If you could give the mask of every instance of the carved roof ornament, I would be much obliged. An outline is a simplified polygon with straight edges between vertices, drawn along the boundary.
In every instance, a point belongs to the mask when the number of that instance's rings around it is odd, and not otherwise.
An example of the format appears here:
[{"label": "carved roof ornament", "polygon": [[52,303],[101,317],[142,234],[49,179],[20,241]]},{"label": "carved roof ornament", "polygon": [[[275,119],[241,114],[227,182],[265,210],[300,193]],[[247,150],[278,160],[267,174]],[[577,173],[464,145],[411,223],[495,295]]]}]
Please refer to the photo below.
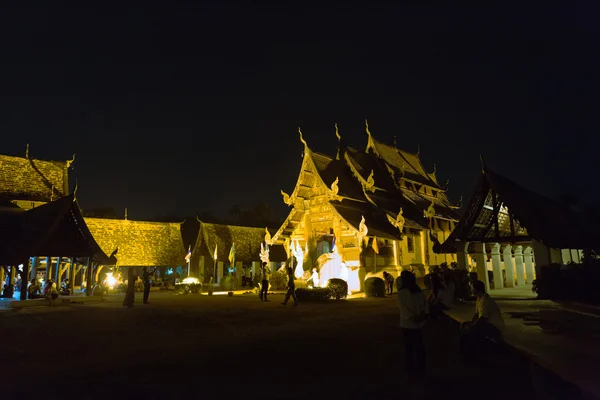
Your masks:
[{"label": "carved roof ornament", "polygon": [[337,138],[339,142],[338,149],[336,156],[336,160],[340,160],[340,154],[342,151],[341,135],[339,133],[338,127],[337,123],[334,124],[335,128],[335,133]]},{"label": "carved roof ornament", "polygon": [[436,213],[434,206],[434,202],[432,199],[432,202],[424,213],[425,217],[427,218],[431,218],[435,217],[435,213]]},{"label": "carved roof ornament", "polygon": [[368,142],[365,151],[367,153],[369,149],[372,149],[376,154],[377,152],[375,148],[372,136],[368,126],[368,122],[366,118],[365,120],[365,129],[368,136]]},{"label": "carved roof ornament", "polygon": [[404,225],[405,223],[405,219],[403,216],[403,211],[402,206],[399,211],[395,220],[388,214],[386,214],[388,218],[388,221],[394,226],[399,229],[401,235],[403,232]]},{"label": "carved roof ornament", "polygon": [[268,228],[265,228],[265,235],[264,239],[266,244],[268,245],[272,245],[272,240],[270,232],[269,233]]},{"label": "carved roof ornament", "polygon": [[269,249],[264,247],[263,243],[261,243],[260,246],[260,258],[261,262],[269,264],[270,261],[269,256]]},{"label": "carved roof ornament", "polygon": [[76,202],[77,200],[76,196],[78,188],[78,183],[76,178],[75,183],[75,185],[73,193],[73,202]]},{"label": "carved roof ornament", "polygon": [[26,149],[25,158],[27,158],[28,160],[29,156],[29,143],[26,144]]},{"label": "carved roof ornament", "polygon": [[71,160],[66,161],[66,165],[68,169],[75,160],[75,158],[76,154],[73,154],[73,156]]},{"label": "carved roof ornament", "polygon": [[435,175],[437,170],[436,168],[436,164],[433,164],[433,170],[432,174]]},{"label": "carved roof ornament", "polygon": [[300,140],[303,144],[306,147],[304,148],[308,147],[307,144],[308,143],[304,140],[303,135],[299,126],[298,129]]},{"label": "carved roof ornament", "polygon": [[335,130],[336,136],[339,141],[341,141],[341,135],[339,134],[338,125],[336,122],[334,125],[335,126]]},{"label": "carved roof ornament", "polygon": [[338,185],[339,181],[339,177],[336,177],[335,181],[331,184],[331,191],[333,196],[337,196],[339,189]]},{"label": "carved roof ornament", "polygon": [[359,225],[359,229],[357,233],[357,237],[359,240],[359,245],[360,243],[364,237],[366,237],[368,233],[368,228],[367,228],[364,216],[363,215],[361,221]]},{"label": "carved roof ornament", "polygon": [[371,170],[371,172],[368,178],[367,179],[366,186],[367,184],[367,189],[372,190],[370,191],[374,192],[374,184],[375,186],[374,177],[374,170]]},{"label": "carved roof ornament", "polygon": [[289,206],[289,204],[290,206],[293,202],[289,195],[282,190],[281,191],[281,195],[282,193],[284,203]]}]

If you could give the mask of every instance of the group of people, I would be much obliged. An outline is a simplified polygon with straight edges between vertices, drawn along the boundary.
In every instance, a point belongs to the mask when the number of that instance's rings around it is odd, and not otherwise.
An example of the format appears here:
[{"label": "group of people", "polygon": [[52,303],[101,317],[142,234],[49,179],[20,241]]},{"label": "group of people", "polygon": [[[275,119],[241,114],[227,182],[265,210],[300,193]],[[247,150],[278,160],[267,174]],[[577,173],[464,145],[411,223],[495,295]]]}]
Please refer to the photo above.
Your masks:
[{"label": "group of people", "polygon": [[[399,276],[398,297],[398,302],[400,317],[400,323],[405,349],[407,372],[412,375],[420,375],[425,373],[425,348],[422,331],[431,314],[431,305],[443,304],[440,295],[444,298],[444,294],[439,292],[449,288],[440,286],[438,288],[437,299],[430,303],[426,298],[424,293],[418,285],[415,275],[409,271],[403,271]],[[493,299],[486,292],[484,282],[477,280],[472,283],[473,292],[476,297],[476,312],[471,322],[461,325],[460,351],[467,356],[473,356],[486,337],[500,338],[504,327],[504,321],[499,308]]]},{"label": "group of people", "polygon": [[57,299],[60,293],[56,287],[55,283],[51,279],[47,281],[42,289],[40,285],[36,279],[32,279],[28,285],[27,290],[27,298],[32,299],[47,298],[51,304]]},{"label": "group of people", "polygon": [[[262,301],[268,302],[267,296],[269,287],[269,279],[271,272],[266,262],[263,262],[260,269],[261,278],[259,290],[259,299]],[[295,281],[294,272],[292,268],[288,266],[286,269],[286,273],[288,278],[287,291],[284,300],[281,304],[285,306],[291,297],[294,301],[293,305],[296,306],[298,305],[298,300],[295,293]]]}]

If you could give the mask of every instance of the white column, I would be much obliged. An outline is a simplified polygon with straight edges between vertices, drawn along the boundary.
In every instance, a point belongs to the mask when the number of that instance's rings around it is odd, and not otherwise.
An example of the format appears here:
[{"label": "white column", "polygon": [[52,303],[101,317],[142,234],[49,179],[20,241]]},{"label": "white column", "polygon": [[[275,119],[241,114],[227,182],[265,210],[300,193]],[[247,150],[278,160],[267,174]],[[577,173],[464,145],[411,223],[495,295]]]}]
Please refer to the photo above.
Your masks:
[{"label": "white column", "polygon": [[525,248],[524,255],[524,259],[525,267],[527,282],[528,284],[532,284],[533,280],[535,279],[534,274],[534,269],[532,257],[532,248],[528,246],[528,247]]},{"label": "white column", "polygon": [[[523,250],[522,246],[516,246],[514,249],[515,268],[517,272],[517,275],[519,275],[519,271],[523,271],[524,270],[523,257]],[[528,280],[527,283],[531,283]]]},{"label": "white column", "polygon": [[503,278],[501,259],[500,252],[500,243],[496,243],[492,246],[491,253],[491,257],[495,289],[501,289],[504,287]]},{"label": "white column", "polygon": [[[503,253],[504,257],[504,268],[506,272],[506,287],[511,288],[515,286],[515,269],[513,263],[512,253],[512,249],[511,245],[507,245],[504,249]],[[517,280],[519,286],[524,285],[524,277],[523,270],[521,267],[521,271],[517,270]]]},{"label": "white column", "polygon": [[486,291],[489,291],[490,287],[489,286],[489,282],[487,270],[487,259],[485,247],[485,243],[475,243],[475,252],[474,256],[476,263],[476,268],[478,280],[483,281],[485,285]]},{"label": "white column", "polygon": [[467,250],[468,246],[468,242],[466,242],[458,241],[457,243],[456,241],[457,249],[457,263],[459,268],[464,269],[468,269],[468,265],[469,265],[467,257],[468,257],[468,252]]}]

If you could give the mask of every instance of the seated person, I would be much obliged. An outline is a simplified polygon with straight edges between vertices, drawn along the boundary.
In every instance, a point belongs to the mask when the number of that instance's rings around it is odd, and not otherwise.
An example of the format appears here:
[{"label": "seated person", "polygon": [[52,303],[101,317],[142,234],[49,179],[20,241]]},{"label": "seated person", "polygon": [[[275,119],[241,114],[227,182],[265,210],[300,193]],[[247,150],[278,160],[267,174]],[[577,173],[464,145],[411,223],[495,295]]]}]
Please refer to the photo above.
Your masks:
[{"label": "seated person", "polygon": [[40,287],[37,282],[36,279],[32,279],[28,287],[28,296],[26,296],[30,299],[34,299],[41,298]]},{"label": "seated person", "polygon": [[473,292],[476,297],[476,313],[473,318],[472,322],[463,324],[461,327],[460,347],[463,354],[470,356],[474,354],[474,350],[480,346],[486,337],[490,338],[501,339],[505,324],[500,310],[497,304],[485,291],[485,284],[478,280],[472,283],[473,288]]},{"label": "seated person", "polygon": [[60,291],[58,291],[59,294],[64,295],[70,295],[69,279],[67,277],[61,284]]}]

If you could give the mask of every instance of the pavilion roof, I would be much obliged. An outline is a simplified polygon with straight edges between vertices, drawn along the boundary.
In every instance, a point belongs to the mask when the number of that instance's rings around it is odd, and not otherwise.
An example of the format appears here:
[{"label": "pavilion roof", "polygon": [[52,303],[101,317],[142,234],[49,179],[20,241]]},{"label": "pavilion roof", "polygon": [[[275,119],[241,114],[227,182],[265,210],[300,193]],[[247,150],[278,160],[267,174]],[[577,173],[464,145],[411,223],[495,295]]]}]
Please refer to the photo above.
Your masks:
[{"label": "pavilion roof", "polygon": [[24,200],[48,202],[55,199],[68,195],[68,171],[69,161],[50,161],[5,155],[0,155],[0,201],[15,200]]},{"label": "pavilion roof", "polygon": [[5,265],[18,264],[33,256],[90,257],[96,262],[109,265],[117,262],[114,257],[108,257],[95,240],[88,228],[83,218],[74,193],[54,201],[26,211],[21,211],[3,208],[0,212],[0,263]]},{"label": "pavilion roof", "polygon": [[[260,246],[264,241],[266,233],[265,228],[229,225],[223,224],[206,223],[201,221],[199,234],[192,255],[193,257],[201,253],[206,256],[212,258],[216,245],[217,249],[217,261],[227,262],[230,250],[234,242],[235,244],[235,260],[245,263],[249,263],[253,261],[260,261]],[[272,245],[270,248],[270,260],[283,262],[288,258],[283,245]],[[269,229],[269,233],[272,237],[276,232],[276,229]]]},{"label": "pavilion roof", "polygon": [[175,267],[185,265],[185,250],[181,233],[181,223],[171,222],[137,221],[133,220],[98,218],[84,218],[94,237],[105,252],[112,252],[117,249],[118,267]]},{"label": "pavilion roof", "polygon": [[[456,252],[456,241],[467,242],[513,242],[536,239],[550,247],[563,249],[568,248],[576,249],[591,248],[596,249],[600,247],[597,233],[599,229],[596,222],[586,222],[583,215],[569,209],[557,201],[533,192],[488,168],[484,167],[472,197],[463,216],[452,233],[443,244],[437,246],[436,251],[442,253]],[[495,228],[496,215],[498,215],[498,232]],[[513,228],[509,227],[511,215],[513,220]],[[498,212],[494,210],[494,196],[496,196],[495,202]]]}]

